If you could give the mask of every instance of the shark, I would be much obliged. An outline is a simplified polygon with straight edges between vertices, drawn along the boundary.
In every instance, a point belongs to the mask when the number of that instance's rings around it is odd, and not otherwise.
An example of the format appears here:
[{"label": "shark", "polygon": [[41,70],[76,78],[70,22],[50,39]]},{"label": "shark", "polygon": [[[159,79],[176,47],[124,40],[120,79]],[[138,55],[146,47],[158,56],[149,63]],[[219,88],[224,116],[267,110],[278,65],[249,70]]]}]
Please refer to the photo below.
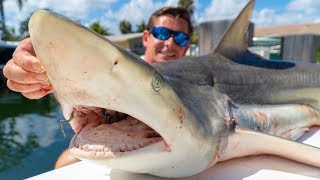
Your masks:
[{"label": "shark", "polygon": [[213,166],[217,163],[239,157],[263,154],[270,154],[283,157],[315,167],[320,168],[320,149],[295,141],[313,126],[320,126],[320,66],[316,64],[294,62],[282,60],[267,60],[247,50],[246,33],[254,5],[254,0],[250,0],[227,30],[215,48],[209,54],[196,57],[187,57],[181,60],[149,65],[137,56],[71,19],[49,11],[39,10],[32,15],[29,24],[29,31],[36,54],[44,68],[54,89],[54,95],[60,104],[64,117],[70,124],[75,133],[70,143],[70,152],[78,158],[115,169],[164,177],[185,177],[197,174]]}]

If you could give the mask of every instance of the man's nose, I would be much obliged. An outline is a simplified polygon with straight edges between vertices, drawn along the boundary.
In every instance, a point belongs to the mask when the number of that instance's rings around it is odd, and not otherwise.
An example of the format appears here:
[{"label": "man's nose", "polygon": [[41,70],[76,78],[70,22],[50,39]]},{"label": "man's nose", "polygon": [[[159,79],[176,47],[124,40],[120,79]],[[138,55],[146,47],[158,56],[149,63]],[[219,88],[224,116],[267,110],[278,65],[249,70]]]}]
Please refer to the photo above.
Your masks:
[{"label": "man's nose", "polygon": [[171,37],[168,38],[170,39],[165,40],[165,45],[168,46],[173,46],[175,43],[172,35]]}]

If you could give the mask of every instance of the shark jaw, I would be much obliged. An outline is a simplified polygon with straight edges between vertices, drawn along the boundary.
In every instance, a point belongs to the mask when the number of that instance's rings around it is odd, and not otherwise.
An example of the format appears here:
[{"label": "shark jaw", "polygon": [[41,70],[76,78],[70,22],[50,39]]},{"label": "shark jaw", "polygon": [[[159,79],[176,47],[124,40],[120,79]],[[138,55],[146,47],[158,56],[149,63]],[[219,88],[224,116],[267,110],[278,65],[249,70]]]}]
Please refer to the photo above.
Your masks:
[{"label": "shark jaw", "polygon": [[[163,138],[153,129],[142,122],[130,116],[123,114],[114,111],[110,114],[101,108],[82,107],[74,108],[72,119],[76,123],[73,123],[73,129],[75,130],[76,134],[70,144],[70,150],[76,149],[82,151],[84,155],[88,151],[92,156],[91,152],[101,153],[108,157],[109,153],[123,152],[127,152],[139,149],[162,141],[161,144],[165,144],[158,150],[162,151],[166,151],[170,152],[170,148],[165,142]],[[110,122],[111,119],[116,122]]]},{"label": "shark jaw", "polygon": [[[158,112],[154,112],[150,115],[142,110],[135,110],[134,116],[129,115],[130,111],[122,111],[129,113],[124,115],[119,112],[114,111],[107,116],[104,108],[89,106],[75,106],[71,114],[70,123],[76,134],[70,143],[70,152],[80,159],[89,161],[103,165],[110,166],[115,169],[141,173],[147,173],[165,177],[178,177],[196,174],[207,168],[209,163],[214,163],[218,161],[217,157],[211,157],[216,154],[216,149],[212,149],[214,141],[210,138],[203,138],[201,132],[203,132],[202,128],[196,129],[192,129],[193,125],[189,124],[185,118],[189,118],[184,111],[182,106],[172,109],[174,110],[167,109],[167,110],[157,107],[158,111],[163,112],[168,111],[158,118],[152,114],[158,114]],[[187,158],[191,163],[187,166],[184,162]],[[109,122],[110,117],[114,122]],[[120,119],[112,118],[116,116]],[[126,107],[132,109],[135,107]]]},{"label": "shark jaw", "polygon": [[[189,176],[200,172],[218,161],[222,153],[216,153],[215,149],[212,149],[212,142],[202,141],[203,138],[199,138],[197,134],[190,134],[190,129],[182,124],[178,127],[174,127],[174,132],[170,132],[171,127],[159,128],[159,124],[146,120],[141,121],[129,115],[125,115],[115,111],[107,118],[112,118],[114,122],[109,122],[105,115],[105,109],[94,107],[81,106],[74,108],[72,113],[72,117],[70,122],[72,127],[75,131],[75,135],[70,143],[70,152],[80,159],[90,161],[99,164],[109,166],[115,169],[141,173],[147,173],[165,177],[174,177]],[[191,163],[187,165],[184,163],[187,158]],[[169,119],[167,120],[174,124],[174,120]],[[111,116],[118,116],[119,119],[114,118]],[[210,137],[208,140],[211,141]],[[217,154],[217,156],[212,155]]]},{"label": "shark jaw", "polygon": [[[56,14],[44,11],[34,13],[29,23],[30,34],[37,56],[46,70],[49,79],[55,91],[54,95],[61,105],[64,116],[70,123],[76,134],[70,144],[71,152],[77,157],[122,170],[136,172],[152,174],[165,177],[174,177],[189,176],[201,172],[214,162],[218,161],[217,156],[220,156],[226,142],[213,134],[209,128],[199,124],[194,116],[177,95],[170,83],[152,67],[138,57],[76,23]],[[103,112],[105,109],[127,114],[127,117],[112,123],[105,123],[106,119]],[[192,163],[185,164],[186,159]]]},{"label": "shark jaw", "polygon": [[[103,165],[111,166],[114,169],[143,173],[150,173],[166,177],[180,177],[182,172],[184,177],[187,172],[191,174],[200,172],[208,166],[208,159],[203,162],[203,157],[212,158],[199,153],[198,147],[206,143],[198,140],[199,146],[194,146],[195,138],[190,135],[188,128],[183,125],[179,127],[174,127],[174,132],[170,132],[171,127],[159,128],[159,124],[147,120],[141,121],[129,115],[120,115],[119,120],[111,116],[116,116],[117,112],[110,116],[115,122],[109,123],[103,108],[82,106],[74,108],[70,123],[76,134],[70,142],[70,152],[80,159],[94,162]],[[191,167],[185,166],[183,162],[187,156],[193,162]],[[171,118],[166,121],[170,121],[174,122]],[[206,152],[203,148],[199,150]],[[170,167],[166,166],[170,163]],[[149,125],[145,124],[146,121]],[[164,139],[161,134],[165,137]]]}]

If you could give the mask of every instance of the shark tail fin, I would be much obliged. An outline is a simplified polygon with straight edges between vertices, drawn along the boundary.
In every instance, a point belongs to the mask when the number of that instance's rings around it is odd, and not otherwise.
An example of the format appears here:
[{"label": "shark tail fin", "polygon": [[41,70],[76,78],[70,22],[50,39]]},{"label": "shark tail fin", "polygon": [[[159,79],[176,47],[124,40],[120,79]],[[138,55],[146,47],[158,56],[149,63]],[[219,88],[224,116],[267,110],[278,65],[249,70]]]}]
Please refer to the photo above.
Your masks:
[{"label": "shark tail fin", "polygon": [[237,55],[242,54],[247,50],[247,32],[255,1],[256,0],[250,0],[250,2],[245,6],[241,12],[229,27],[215,48],[214,47],[213,53],[219,53],[231,59],[234,59],[231,57],[237,57]]}]

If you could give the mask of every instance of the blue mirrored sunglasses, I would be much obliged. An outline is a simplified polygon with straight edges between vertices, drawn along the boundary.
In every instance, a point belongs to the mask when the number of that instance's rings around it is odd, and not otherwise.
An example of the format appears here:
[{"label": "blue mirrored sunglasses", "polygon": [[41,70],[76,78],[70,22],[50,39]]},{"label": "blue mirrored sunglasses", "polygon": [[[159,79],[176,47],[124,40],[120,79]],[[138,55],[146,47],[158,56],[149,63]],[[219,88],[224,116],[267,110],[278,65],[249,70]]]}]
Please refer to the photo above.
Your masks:
[{"label": "blue mirrored sunglasses", "polygon": [[167,28],[163,27],[151,27],[149,31],[153,34],[154,37],[160,40],[166,40],[173,36],[174,41],[177,45],[182,46],[186,46],[188,44],[189,40],[189,35],[183,32],[177,31],[173,31]]}]

